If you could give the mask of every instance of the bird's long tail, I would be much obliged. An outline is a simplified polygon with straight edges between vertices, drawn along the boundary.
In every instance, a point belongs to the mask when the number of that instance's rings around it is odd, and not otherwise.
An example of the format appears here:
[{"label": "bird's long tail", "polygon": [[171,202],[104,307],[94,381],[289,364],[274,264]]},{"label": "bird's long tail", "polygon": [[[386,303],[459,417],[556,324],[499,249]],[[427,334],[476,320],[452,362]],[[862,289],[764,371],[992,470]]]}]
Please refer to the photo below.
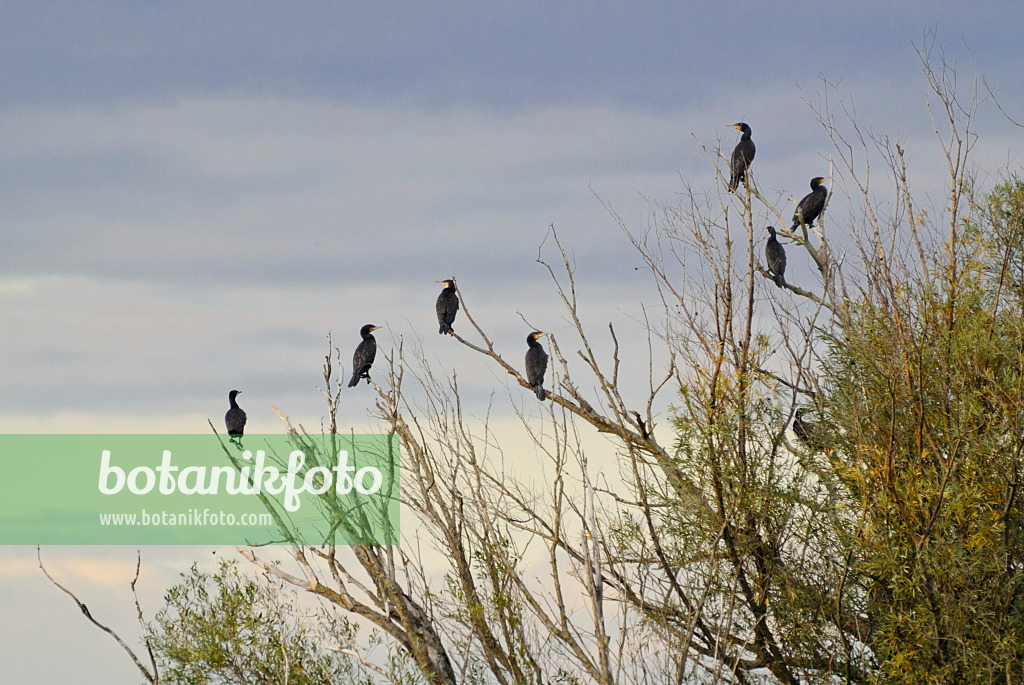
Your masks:
[{"label": "bird's long tail", "polygon": [[441,323],[439,330],[439,334],[449,334],[453,333],[452,327],[446,323]]},{"label": "bird's long tail", "polygon": [[360,379],[358,372],[354,372],[352,377],[348,384],[348,387],[353,387],[357,386]]},{"label": "bird's long tail", "polygon": [[774,274],[774,281],[777,286],[778,287],[782,288],[785,284],[784,276],[780,274]]},{"label": "bird's long tail", "polygon": [[539,400],[542,401],[546,399],[546,394],[544,389],[542,385],[538,384],[535,388],[536,395]]}]

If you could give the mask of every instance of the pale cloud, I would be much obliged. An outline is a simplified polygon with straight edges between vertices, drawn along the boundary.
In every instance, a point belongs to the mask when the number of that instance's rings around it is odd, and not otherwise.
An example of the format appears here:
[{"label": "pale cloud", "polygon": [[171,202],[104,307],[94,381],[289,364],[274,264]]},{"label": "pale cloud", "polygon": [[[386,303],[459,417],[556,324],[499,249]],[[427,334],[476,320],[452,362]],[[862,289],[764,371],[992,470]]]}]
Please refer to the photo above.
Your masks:
[{"label": "pale cloud", "polygon": [[67,558],[54,561],[52,568],[47,564],[51,574],[59,578],[66,578],[68,582],[79,581],[104,587],[128,587],[135,574],[135,564],[128,562],[112,561],[104,559],[88,558]]},{"label": "pale cloud", "polygon": [[[135,573],[135,563],[123,560],[111,560],[100,556],[109,556],[109,551],[100,550],[100,553],[68,554],[63,547],[57,554],[51,554],[50,549],[43,547],[42,552],[43,562],[50,575],[63,585],[71,587],[85,583],[91,585],[105,587],[127,587]],[[23,581],[35,577],[42,577],[35,549],[27,547],[16,547],[13,554],[9,551],[0,556],[0,580],[15,582]]]},{"label": "pale cloud", "polygon": [[0,578],[10,581],[18,581],[39,573],[38,564],[27,558],[15,557],[0,558]]},{"label": "pale cloud", "polygon": [[22,296],[32,294],[35,290],[38,280],[34,278],[8,277],[0,278],[0,298]]},{"label": "pale cloud", "polygon": [[[180,413],[170,416],[141,415],[128,412],[92,412],[82,411],[37,412],[29,414],[13,412],[0,413],[0,433],[49,434],[53,433],[84,434],[190,434],[209,431],[207,418],[213,419],[219,431],[224,432],[221,419],[216,415],[209,417],[196,413]],[[275,426],[267,420],[261,422],[262,429],[255,423],[248,430],[253,433],[266,432],[280,432],[280,422]],[[226,393],[223,406],[227,407]]]}]

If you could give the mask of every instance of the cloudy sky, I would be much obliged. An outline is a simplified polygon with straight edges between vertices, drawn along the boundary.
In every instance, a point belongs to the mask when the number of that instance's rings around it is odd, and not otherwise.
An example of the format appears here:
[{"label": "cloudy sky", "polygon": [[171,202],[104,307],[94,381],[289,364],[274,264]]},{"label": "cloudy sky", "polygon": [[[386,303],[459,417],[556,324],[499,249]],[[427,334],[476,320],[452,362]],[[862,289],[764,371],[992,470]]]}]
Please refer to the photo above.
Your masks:
[{"label": "cloudy sky", "polygon": [[[823,76],[853,102],[862,125],[903,140],[923,191],[940,194],[924,83],[916,50],[929,32],[967,82],[979,71],[1009,113],[1024,121],[1023,5],[1017,0],[986,2],[652,3],[450,2],[158,2],[10,2],[0,7],[0,432],[202,432],[227,409],[227,390],[240,388],[252,431],[279,431],[271,404],[312,428],[325,412],[318,378],[330,331],[347,367],[362,323],[378,323],[380,345],[414,340],[441,369],[458,368],[468,395],[484,401],[495,388],[506,405],[521,392],[434,333],[435,281],[454,275],[478,318],[510,360],[522,359],[527,323],[558,332],[566,328],[546,274],[534,260],[551,224],[575,256],[585,310],[599,329],[612,320],[628,332],[637,304],[654,294],[603,202],[638,229],[647,222],[647,200],[673,204],[688,185],[713,192],[715,175],[695,140],[731,151],[737,120],[751,123],[758,148],[755,177],[767,196],[803,196],[810,177],[827,172],[829,143],[808,105],[824,92]],[[131,665],[34,569],[34,549],[0,549],[0,613],[27,617],[0,625],[0,675],[11,682],[55,682],[67,672],[79,683],[131,682]],[[130,629],[131,611],[125,591],[135,550],[50,548],[45,552],[67,579]],[[1024,137],[989,105],[982,104],[977,157],[983,183],[1020,168]],[[151,610],[168,581],[211,550],[146,550]],[[342,424],[362,426],[371,394],[363,386],[343,396]]]}]

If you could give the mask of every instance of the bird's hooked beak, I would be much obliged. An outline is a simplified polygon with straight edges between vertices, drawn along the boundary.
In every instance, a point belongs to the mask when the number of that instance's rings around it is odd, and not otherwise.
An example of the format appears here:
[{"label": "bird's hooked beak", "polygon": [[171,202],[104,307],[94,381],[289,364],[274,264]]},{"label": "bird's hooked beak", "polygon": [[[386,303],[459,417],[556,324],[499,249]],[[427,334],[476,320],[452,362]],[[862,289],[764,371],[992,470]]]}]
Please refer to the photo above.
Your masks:
[{"label": "bird's hooked beak", "polygon": [[735,129],[738,130],[742,130],[741,126],[734,124],[735,125],[730,125],[730,127]]}]

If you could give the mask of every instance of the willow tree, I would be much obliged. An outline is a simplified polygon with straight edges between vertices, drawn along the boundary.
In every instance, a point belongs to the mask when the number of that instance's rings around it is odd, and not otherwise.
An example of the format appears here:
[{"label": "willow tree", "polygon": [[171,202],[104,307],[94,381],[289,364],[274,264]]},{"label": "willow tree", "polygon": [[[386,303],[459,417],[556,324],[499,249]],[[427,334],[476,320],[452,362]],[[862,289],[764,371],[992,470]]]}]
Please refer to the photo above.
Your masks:
[{"label": "willow tree", "polygon": [[[649,375],[645,397],[622,390],[620,346],[614,322],[594,332],[583,320],[573,263],[554,232],[538,259],[564,306],[569,329],[551,338],[553,377],[543,418],[523,418],[523,428],[543,461],[541,476],[516,473],[485,420],[469,418],[455,375],[435,371],[420,351],[394,350],[374,414],[384,428],[398,435],[403,449],[404,503],[444,562],[441,571],[404,545],[391,565],[379,550],[349,556],[319,551],[320,571],[303,561],[305,587],[323,596],[322,584],[364,574],[362,616],[405,640],[429,682],[461,682],[468,676],[501,683],[698,681],[857,682],[1019,678],[1016,504],[1020,449],[1020,310],[1010,291],[1021,253],[1008,251],[1016,233],[995,223],[998,192],[987,209],[973,195],[968,159],[975,140],[976,93],[957,93],[954,72],[923,57],[936,131],[948,171],[946,204],[923,211],[913,197],[902,147],[864,134],[832,86],[814,110],[834,144],[830,186],[844,195],[850,214],[838,221],[829,210],[814,224],[779,229],[793,260],[804,257],[816,273],[816,283],[776,285],[762,262],[764,226],[788,226],[793,204],[763,197],[753,173],[747,188],[731,193],[720,170],[712,194],[691,188],[683,205],[655,206],[650,226],[638,232],[614,218],[650,272],[658,300],[641,312],[648,324]],[[530,384],[473,316],[473,303],[461,293],[463,322],[454,339],[526,389]],[[797,407],[805,408],[814,440],[796,441],[789,425]],[[888,174],[883,192],[873,187],[869,164],[881,156]],[[654,429],[657,410],[671,404],[672,431]],[[580,438],[590,431],[607,437],[603,451]],[[1004,207],[1005,226],[1019,225],[1019,216]],[[707,151],[717,171],[723,156]]]}]

